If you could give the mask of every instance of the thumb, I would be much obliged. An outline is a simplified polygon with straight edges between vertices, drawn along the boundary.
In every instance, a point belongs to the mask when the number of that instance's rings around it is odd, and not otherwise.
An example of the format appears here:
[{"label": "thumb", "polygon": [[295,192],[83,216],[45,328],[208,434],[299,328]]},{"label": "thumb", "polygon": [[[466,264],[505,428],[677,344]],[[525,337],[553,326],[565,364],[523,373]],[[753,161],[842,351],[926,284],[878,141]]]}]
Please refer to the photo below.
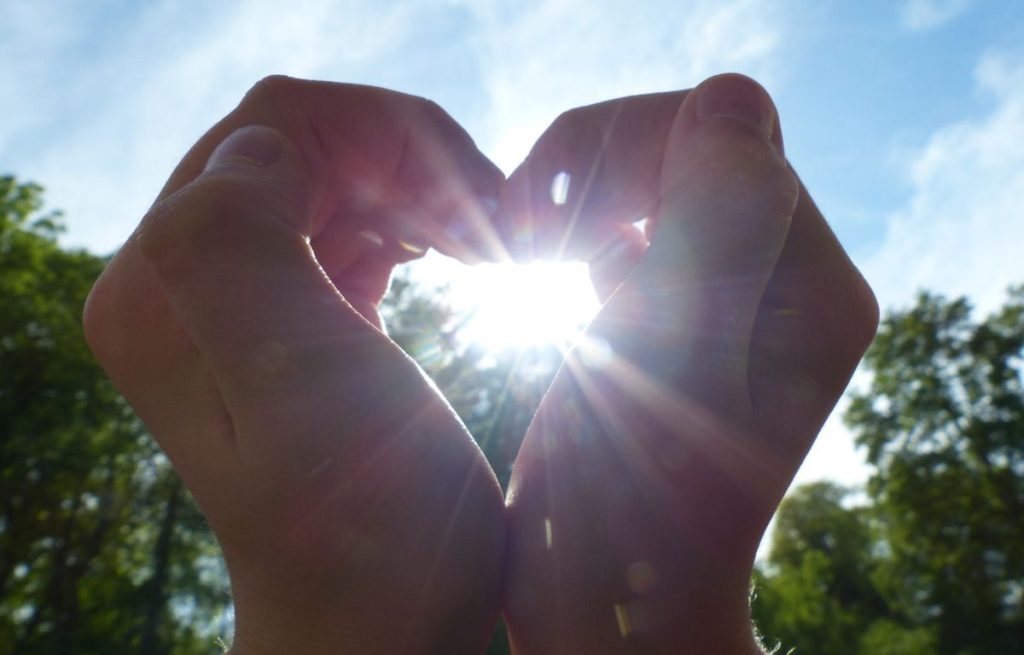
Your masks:
[{"label": "thumb", "polygon": [[[216,148],[201,175],[150,209],[136,237],[143,255],[152,268],[178,320],[207,361],[233,417],[266,415],[262,408],[273,407],[282,418],[298,415],[316,421],[315,413],[296,406],[315,389],[338,388],[337,371],[353,366],[394,347],[345,301],[317,263],[309,243],[316,186],[296,145],[283,134],[269,127],[254,125],[237,129]],[[361,240],[355,239],[347,258],[358,259]]]},{"label": "thumb", "polygon": [[786,238],[798,194],[796,181],[785,161],[776,109],[765,91],[754,81],[740,75],[721,75],[705,81],[685,98],[669,132],[661,166],[658,221],[645,255],[607,307],[609,318],[624,317],[638,347],[652,352],[641,358],[642,367],[650,373],[662,372],[694,395],[733,409],[748,406],[747,359],[751,334],[760,301]]}]

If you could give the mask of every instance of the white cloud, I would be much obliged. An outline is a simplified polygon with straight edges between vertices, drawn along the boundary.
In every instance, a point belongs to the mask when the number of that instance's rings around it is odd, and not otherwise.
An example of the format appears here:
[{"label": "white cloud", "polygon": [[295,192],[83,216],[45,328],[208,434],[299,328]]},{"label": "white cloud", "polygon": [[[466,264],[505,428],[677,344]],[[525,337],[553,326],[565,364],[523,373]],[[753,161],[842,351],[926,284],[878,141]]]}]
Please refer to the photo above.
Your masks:
[{"label": "white cloud", "polygon": [[865,262],[866,275],[878,294],[883,307],[907,304],[921,287],[952,295],[969,295],[981,310],[990,310],[1001,304],[1007,284],[1024,281],[1024,128],[1024,56],[1006,54],[985,56],[975,70],[979,91],[995,100],[987,114],[949,124],[934,132],[913,159],[908,170],[913,190],[909,203],[889,217],[885,239],[879,251]]},{"label": "white cloud", "polygon": [[[48,186],[51,204],[66,209],[71,229],[68,241],[102,252],[112,250],[127,236],[183,153],[207,127],[231,108],[254,81],[271,72],[318,78],[382,84],[403,74],[429,74],[423,94],[444,93],[453,83],[438,50],[451,44],[435,40],[410,46],[436,16],[439,6],[425,3],[380,3],[369,0],[293,0],[285,13],[276,2],[205,4],[166,0],[142,5],[111,28],[99,14],[88,16],[58,2],[15,3],[0,26],[0,89],[2,165]],[[550,121],[567,108],[622,95],[690,87],[711,74],[732,70],[754,75],[770,88],[779,68],[779,53],[786,39],[788,2],[691,0],[594,2],[583,0],[535,0],[523,3],[452,1],[444,9],[465,12],[453,48],[480,68],[480,87],[468,90],[478,107],[448,107],[454,114],[469,115],[479,144],[507,171],[517,164]],[[828,476],[855,483],[861,476],[849,438],[835,420],[829,423],[801,475],[806,479]],[[460,280],[450,279],[457,293]]]},{"label": "white cloud", "polygon": [[524,157],[532,143],[558,114],[572,107],[626,95],[691,87],[711,74],[728,71],[742,71],[770,83],[772,54],[780,40],[782,17],[779,9],[767,9],[764,3],[747,0],[720,2],[706,0],[647,2],[586,2],[582,0],[542,0],[526,3],[478,2],[471,6],[479,23],[478,39],[492,110],[487,139],[482,144],[500,166],[509,171]]},{"label": "white cloud", "polygon": [[[936,130],[910,160],[908,168],[913,190],[908,203],[889,217],[885,239],[876,254],[862,262],[862,269],[884,308],[907,306],[919,289],[928,289],[951,296],[968,295],[981,311],[990,311],[1002,303],[1007,285],[1024,281],[1024,151],[1019,144],[1024,143],[1024,59],[992,55],[985,57],[975,71],[980,92],[992,95],[996,103],[986,115],[960,121]],[[840,418],[847,404],[845,398],[831,415],[797,477],[796,484],[826,478],[851,486],[865,481],[871,471]],[[862,389],[868,379],[858,373],[853,384]]]},{"label": "white cloud", "polygon": [[967,11],[972,4],[974,0],[906,0],[902,8],[901,16],[904,27],[913,31],[924,31],[936,28],[952,20]]},{"label": "white cloud", "polygon": [[[275,1],[203,5],[165,0],[118,10],[77,7],[55,0],[7,6],[0,27],[0,55],[7,65],[0,70],[0,107],[5,117],[0,129],[5,168],[46,185],[51,203],[68,211],[69,243],[109,252],[126,237],[179,158],[203,131],[231,108],[254,81],[269,73],[383,84],[410,84],[425,95],[449,95],[453,88],[445,47],[479,70],[481,77],[455,93],[468,101],[448,108],[472,125],[484,150],[507,168],[514,166],[551,119],[570,107],[620,95],[690,86],[711,73],[736,69],[769,79],[770,57],[779,40],[781,17],[753,0],[638,3],[628,2],[589,3],[582,0],[539,0],[527,3],[453,1],[442,7],[427,2],[379,3],[368,0],[293,0],[285,13]],[[431,27],[461,11],[455,38],[431,36]]]},{"label": "white cloud", "polygon": [[166,0],[106,21],[99,15],[78,16],[79,27],[53,3],[21,3],[38,7],[11,15],[1,53],[10,64],[0,78],[5,91],[0,106],[8,112],[0,129],[0,146],[9,146],[3,165],[23,177],[45,184],[51,204],[67,210],[70,243],[101,251],[113,250],[129,233],[179,159],[201,133],[235,105],[250,85],[269,73],[349,80],[371,77],[371,63],[401,48],[420,4],[382,5],[368,1],[293,0],[285,13],[276,2],[189,6]]}]

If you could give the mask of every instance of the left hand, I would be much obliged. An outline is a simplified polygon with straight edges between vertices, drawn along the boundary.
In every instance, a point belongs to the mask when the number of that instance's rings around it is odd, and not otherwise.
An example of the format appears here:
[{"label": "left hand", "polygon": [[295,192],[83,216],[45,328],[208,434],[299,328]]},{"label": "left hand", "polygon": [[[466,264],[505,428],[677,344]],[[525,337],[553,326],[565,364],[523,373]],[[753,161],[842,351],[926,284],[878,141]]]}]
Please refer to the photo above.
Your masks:
[{"label": "left hand", "polygon": [[486,461],[459,419],[418,367],[383,332],[377,309],[392,267],[432,246],[467,260],[486,253],[486,205],[496,197],[503,177],[452,119],[432,102],[383,89],[273,77],[262,81],[186,155],[128,243],[118,252],[90,294],[85,314],[86,334],[94,353],[167,454],[202,509],[221,544],[231,578],[236,620],[234,653],[474,653],[485,647],[497,615],[504,530],[500,489]]}]

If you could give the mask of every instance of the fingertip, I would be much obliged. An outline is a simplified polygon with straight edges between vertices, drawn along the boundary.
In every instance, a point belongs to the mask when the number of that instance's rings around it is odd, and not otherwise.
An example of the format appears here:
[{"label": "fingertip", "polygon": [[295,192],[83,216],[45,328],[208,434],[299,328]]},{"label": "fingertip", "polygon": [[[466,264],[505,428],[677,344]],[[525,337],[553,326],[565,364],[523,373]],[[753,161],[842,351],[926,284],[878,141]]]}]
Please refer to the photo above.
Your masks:
[{"label": "fingertip", "polygon": [[762,85],[750,77],[737,73],[725,73],[710,77],[693,89],[681,107],[681,114],[692,123],[720,120],[737,121],[773,144],[780,157],[785,157],[779,115],[773,100]]},{"label": "fingertip", "polygon": [[235,256],[243,247],[256,246],[269,249],[274,240],[290,234],[296,242],[308,237],[311,229],[314,185],[308,177],[305,162],[295,143],[276,129],[261,125],[247,125],[233,131],[215,148],[202,171],[173,194],[158,200],[146,214],[132,238],[143,257],[164,282],[186,275],[196,261],[219,257],[225,259]]}]

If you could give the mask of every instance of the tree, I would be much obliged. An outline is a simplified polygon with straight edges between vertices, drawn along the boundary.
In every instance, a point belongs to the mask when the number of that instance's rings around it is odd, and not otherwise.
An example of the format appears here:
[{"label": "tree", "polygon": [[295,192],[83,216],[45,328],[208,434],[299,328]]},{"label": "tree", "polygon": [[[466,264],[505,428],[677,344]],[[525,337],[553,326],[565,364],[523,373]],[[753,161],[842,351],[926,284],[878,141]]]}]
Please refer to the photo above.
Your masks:
[{"label": "tree", "polygon": [[60,214],[44,213],[41,187],[0,176],[0,653],[103,653],[148,648],[147,652],[206,652],[212,637],[207,622],[187,621],[187,614],[214,616],[225,606],[224,584],[197,584],[203,558],[215,560],[215,542],[166,462],[131,411],[95,363],[81,335],[81,311],[86,296],[105,261],[86,252],[59,248]]},{"label": "tree", "polygon": [[[184,655],[210,651],[216,637],[230,635],[230,597],[218,547],[186,490],[142,425],[93,360],[81,333],[81,312],[86,295],[106,262],[102,257],[60,247],[61,214],[43,211],[42,188],[0,176],[0,655],[129,652]],[[525,429],[562,356],[555,349],[487,354],[459,342],[455,315],[444,301],[444,290],[422,290],[406,276],[397,276],[383,308],[393,338],[431,374],[476,436],[504,485]],[[490,654],[508,653],[508,645],[499,626]]]},{"label": "tree", "polygon": [[[389,334],[432,377],[476,439],[503,487],[507,487],[513,462],[533,415],[562,360],[562,353],[553,347],[513,350],[497,353],[485,353],[469,344],[462,343],[458,336],[458,317],[445,300],[446,289],[423,290],[406,275],[398,275],[394,279],[381,307]],[[486,655],[505,655],[511,652],[504,625],[500,621]]]},{"label": "tree", "polygon": [[1024,287],[1011,288],[1007,304],[981,321],[974,321],[967,299],[949,300],[923,292],[910,310],[892,312],[884,321],[864,363],[872,378],[870,386],[854,396],[845,418],[876,469],[867,487],[875,502],[888,553],[877,580],[889,603],[921,624],[936,627],[940,653],[1024,653],[1024,391],[1022,373],[1024,350]]},{"label": "tree", "polygon": [[[755,621],[767,644],[781,644],[783,653],[792,648],[797,653],[818,653],[836,655],[876,653],[878,639],[867,635],[884,630],[877,621],[885,619],[889,635],[903,628],[897,617],[891,616],[884,599],[874,586],[873,577],[878,564],[877,543],[870,507],[849,505],[850,491],[828,481],[800,486],[784,500],[776,517],[769,556],[763,569],[755,572],[753,609]],[[892,650],[893,655],[923,655],[931,650]]]},{"label": "tree", "polygon": [[[913,307],[888,314],[864,363],[871,383],[854,396],[845,418],[874,468],[864,502],[853,503],[852,491],[824,482],[795,489],[780,508],[768,559],[755,574],[754,616],[767,642],[798,653],[912,655],[1024,653],[1024,287],[1012,290],[1004,308],[980,321],[973,320],[969,303],[922,293]],[[217,545],[193,502],[144,428],[95,363],[82,338],[80,322],[83,299],[106,261],[86,252],[60,248],[61,215],[43,211],[41,187],[0,176],[0,655],[129,652],[186,655],[210,651],[216,637],[230,634],[229,595]],[[459,340],[457,317],[446,302],[444,289],[426,290],[399,274],[383,306],[391,336],[432,376],[476,437],[504,485],[526,427],[562,357],[555,348],[485,353]],[[489,655],[510,652],[500,625]]]},{"label": "tree", "polygon": [[507,484],[513,462],[534,413],[562,361],[562,353],[554,346],[513,349],[490,354],[461,341],[458,334],[459,318],[447,303],[445,288],[423,289],[405,274],[395,277],[382,304],[382,311],[390,337],[421,365],[436,383],[478,442],[504,488]]},{"label": "tree", "polygon": [[1024,652],[1024,399],[1022,372],[1024,349],[1024,288],[1015,288],[1002,308],[979,322],[972,319],[970,303],[922,293],[912,308],[888,313],[864,362],[871,384],[853,395],[845,418],[875,469],[867,487],[869,504],[850,506],[846,491],[824,482],[799,488],[781,505],[768,561],[756,575],[754,614],[767,640],[803,653],[967,654]]}]

